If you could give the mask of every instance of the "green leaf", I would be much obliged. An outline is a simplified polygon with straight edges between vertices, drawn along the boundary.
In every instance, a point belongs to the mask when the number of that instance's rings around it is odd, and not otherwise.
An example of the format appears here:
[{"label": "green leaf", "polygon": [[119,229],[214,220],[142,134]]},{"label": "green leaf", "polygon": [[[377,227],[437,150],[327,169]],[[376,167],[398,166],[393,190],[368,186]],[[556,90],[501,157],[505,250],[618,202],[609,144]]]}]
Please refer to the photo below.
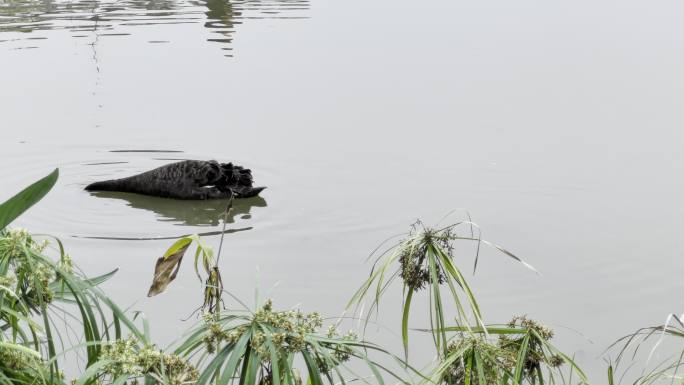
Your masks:
[{"label": "green leaf", "polygon": [[530,333],[534,335],[537,340],[545,347],[550,351],[560,356],[566,364],[568,364],[580,377],[583,383],[588,383],[588,379],[586,375],[575,361],[557,348],[544,339],[534,330],[530,330]]},{"label": "green leaf", "polygon": [[312,385],[323,385],[321,377],[321,373],[318,367],[313,359],[306,349],[302,349],[301,352],[307,367],[309,374],[309,380]]},{"label": "green leaf", "polygon": [[253,349],[249,349],[249,355],[243,360],[244,366],[243,365],[244,370],[240,374],[240,385],[255,385],[257,380],[257,371],[260,366],[260,362],[259,357]]},{"label": "green leaf", "polygon": [[237,370],[237,366],[241,359],[247,359],[250,350],[248,344],[251,338],[253,330],[251,329],[244,332],[232,349],[232,353],[229,358],[225,366],[219,382],[221,384],[227,384]]},{"label": "green leaf", "polygon": [[79,379],[75,383],[75,385],[84,385],[92,379],[96,378],[99,374],[102,369],[114,361],[108,360],[101,360],[90,366],[87,369]]},{"label": "green leaf", "polygon": [[59,172],[56,168],[52,173],[29,186],[5,202],[0,205],[0,231],[8,225],[15,219],[44,197],[52,188],[58,179]]},{"label": "green leaf", "polygon": [[479,385],[487,385],[485,380],[485,376],[483,367],[485,363],[480,354],[477,350],[474,352],[475,364],[478,376],[478,379]]},{"label": "green leaf", "polygon": [[193,237],[183,237],[174,242],[165,253],[162,258],[167,258],[175,254],[180,250],[186,248],[193,241]]},{"label": "green leaf", "polygon": [[528,333],[523,339],[520,346],[517,359],[515,368],[514,379],[517,384],[522,384],[522,380],[523,372],[525,365],[525,361],[527,357],[528,348],[530,339],[530,335]]},{"label": "green leaf", "polygon": [[16,344],[8,342],[0,342],[0,348],[10,350],[15,350],[21,353],[32,356],[33,358],[40,359],[41,357],[40,353],[32,349]]},{"label": "green leaf", "polygon": [[[275,346],[270,337],[269,336],[267,340],[270,356],[273,376],[272,377],[273,385],[280,385],[281,381],[280,368],[279,363],[279,359],[277,351]],[[289,372],[291,368],[285,367],[285,371]]]},{"label": "green leaf", "polygon": [[[206,367],[205,367],[196,383],[196,384],[200,385],[210,384],[212,379],[218,372],[219,368],[223,365],[225,358],[229,356],[233,350],[233,344],[225,346]],[[218,381],[217,384],[223,384],[228,382],[230,376],[224,381]]]},{"label": "green leaf", "polygon": [[[430,277],[430,286],[432,290],[434,301],[432,305],[435,315],[436,328],[432,328],[438,330],[443,330],[445,326],[444,313],[443,304],[441,298],[439,279],[436,257],[432,247],[428,247],[427,258]],[[438,351],[442,350],[442,354],[446,355],[447,349],[447,337],[445,332],[441,332],[435,335],[436,339],[436,347]]]},{"label": "green leaf", "polygon": [[[48,288],[54,292],[55,299],[66,302],[75,303],[73,294],[66,286],[63,281],[59,280],[55,280],[48,285]],[[83,279],[82,283],[90,287],[98,286],[109,279],[113,276],[118,272],[118,268],[108,273],[98,276],[91,278]]]},{"label": "green leaf", "polygon": [[614,385],[614,377],[613,366],[611,365],[609,365],[608,370],[608,384],[610,385]]},{"label": "green leaf", "polygon": [[473,362],[473,356],[471,352],[470,351],[466,359],[465,374],[465,379],[464,381],[465,385],[471,385],[471,380],[473,372],[472,368]]},{"label": "green leaf", "polygon": [[126,375],[120,375],[120,376],[116,378],[116,380],[111,384],[114,385],[125,385],[126,381],[130,378],[127,378],[130,376]]},{"label": "green leaf", "polygon": [[408,362],[408,322],[410,311],[412,296],[415,289],[409,288],[406,298],[404,302],[404,306],[402,320],[402,338],[404,349],[405,354],[405,358]]}]

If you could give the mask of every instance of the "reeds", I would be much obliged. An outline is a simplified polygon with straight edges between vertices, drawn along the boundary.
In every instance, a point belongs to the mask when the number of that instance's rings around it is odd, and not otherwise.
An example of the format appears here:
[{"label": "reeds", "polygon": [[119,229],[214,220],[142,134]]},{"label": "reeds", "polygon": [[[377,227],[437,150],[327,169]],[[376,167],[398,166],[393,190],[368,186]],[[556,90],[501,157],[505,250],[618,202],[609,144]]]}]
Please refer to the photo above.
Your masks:
[{"label": "reeds", "polygon": [[[409,339],[408,321],[412,308],[413,297],[423,290],[427,292],[429,307],[429,328],[421,330],[432,334],[438,364],[425,383],[454,385],[527,384],[542,384],[548,380],[552,381],[560,375],[559,366],[568,364],[570,371],[576,373],[580,383],[587,383],[586,376],[572,359],[553,346],[549,341],[553,334],[551,330],[525,317],[516,317],[507,325],[489,326],[484,323],[483,316],[475,295],[458,264],[460,258],[454,252],[454,243],[460,241],[477,242],[475,254],[475,269],[482,243],[491,246],[536,272],[530,265],[502,247],[481,239],[479,235],[479,228],[469,219],[442,228],[428,228],[420,222],[415,223],[405,237],[377,256],[370,275],[353,296],[348,305],[359,307],[369,295],[372,299],[366,320],[376,311],[383,296],[391,286],[393,281],[400,280],[403,288],[401,330],[406,359],[408,359]],[[452,326],[448,320],[454,320],[456,324]]]},{"label": "reeds", "polygon": [[[618,350],[617,356],[608,369],[608,380],[611,385],[615,382],[616,371],[620,373],[620,378],[624,377],[631,369],[641,369],[632,384],[643,385],[657,383],[666,383],[671,385],[684,382],[684,331],[684,315],[669,314],[663,324],[654,326],[641,328],[632,333],[622,337],[615,341],[606,351]],[[656,359],[658,351],[664,349],[666,340],[672,345],[667,346],[668,352],[675,353],[664,359]],[[627,364],[626,368],[622,369]]]},{"label": "reeds", "polygon": [[[429,298],[430,329],[433,333],[433,341],[438,354],[446,355],[448,346],[447,327],[447,319],[454,318],[459,326],[469,327],[474,324],[477,328],[485,326],[476,297],[458,265],[453,245],[457,241],[476,241],[478,254],[480,243],[487,242],[473,235],[473,228],[477,226],[470,221],[463,221],[437,229],[425,227],[422,222],[416,222],[405,237],[377,256],[370,275],[349,301],[347,307],[362,305],[367,296],[372,296],[368,317],[378,308],[383,295],[394,281],[400,279],[403,287],[402,316],[401,325],[403,346],[408,357],[408,322],[414,295],[425,289]],[[501,247],[494,246],[519,262],[523,261]],[[451,318],[446,315],[448,303],[456,310]],[[460,235],[456,230],[462,226],[470,234]],[[375,289],[371,292],[373,285]]]},{"label": "reeds", "polygon": [[[64,384],[61,362],[70,351],[83,350],[85,366],[91,367],[99,360],[102,344],[109,340],[122,338],[122,324],[126,325],[129,332],[141,336],[143,335],[118,307],[95,286],[112,276],[114,272],[88,280],[72,263],[59,240],[55,240],[58,256],[56,261],[44,255],[49,241],[38,242],[25,230],[18,229],[8,230],[3,228],[35,203],[51,189],[57,178],[58,172],[56,171],[35,183],[0,205],[0,215],[3,227],[0,231],[0,354],[8,359],[3,360],[0,381],[7,383],[48,384]],[[75,345],[70,343],[69,333],[77,334],[84,341]],[[59,320],[69,320],[68,330],[60,330],[56,325]]]},{"label": "reeds", "polygon": [[464,327],[449,327],[446,331],[456,333],[449,346],[446,355],[430,378],[433,383],[454,384],[541,384],[558,381],[569,384],[571,377],[563,378],[562,366],[567,365],[571,374],[576,374],[578,383],[584,384],[589,383],[586,375],[572,359],[550,343],[554,331],[540,323],[523,316],[516,316],[507,324],[468,328]]},{"label": "reeds", "polygon": [[[476,242],[476,262],[481,244],[490,245],[526,266],[532,268],[507,250],[481,239],[476,225],[469,220],[438,228],[428,228],[418,221],[403,238],[378,255],[369,277],[354,294],[347,307],[361,306],[368,297],[371,303],[366,322],[375,314],[382,299],[394,282],[401,282],[403,295],[401,325],[404,354],[400,357],[369,341],[356,331],[341,332],[336,322],[324,326],[323,317],[315,312],[305,313],[297,309],[275,310],[271,299],[250,308],[234,297],[243,308],[237,311],[223,305],[222,295],[226,293],[212,248],[197,235],[178,239],[157,261],[150,296],[161,293],[175,277],[186,251],[195,244],[194,267],[202,286],[200,321],[188,330],[177,343],[165,348],[155,345],[150,336],[151,326],[140,313],[127,314],[97,286],[113,276],[115,271],[93,278],[84,276],[73,264],[58,239],[39,238],[22,229],[4,229],[7,225],[46,194],[58,179],[56,171],[0,205],[0,384],[24,384],[53,385],[70,383],[62,372],[65,361],[78,362],[83,369],[73,381],[76,385],[97,384],[164,384],[315,385],[359,382],[384,385],[387,378],[393,383],[443,385],[533,385],[558,382],[573,383],[572,377],[563,375],[563,367],[575,375],[575,383],[588,383],[586,376],[573,360],[550,343],[553,332],[541,324],[524,317],[515,317],[509,324],[487,325],[475,295],[460,266],[464,260],[455,253],[454,242]],[[437,364],[420,372],[409,363],[409,321],[414,297],[423,293],[428,294],[430,322],[422,331],[432,334]],[[684,330],[671,326],[657,330],[671,335],[684,336]],[[387,362],[398,364],[399,370],[391,370]],[[358,373],[361,368],[371,375]]]},{"label": "reeds", "polygon": [[239,379],[240,384],[279,384],[297,385],[303,383],[301,374],[297,368],[298,362],[307,372],[309,384],[329,384],[344,383],[346,378],[354,373],[347,365],[347,361],[356,360],[367,365],[375,378],[375,383],[384,384],[381,371],[403,383],[403,379],[366,356],[369,350],[390,354],[378,346],[359,339],[353,331],[341,334],[333,324],[323,331],[323,317],[317,313],[304,313],[297,309],[282,311],[273,310],[272,300],[268,300],[255,311],[223,311],[218,318],[208,313],[200,325],[190,331],[184,341],[176,350],[178,354],[195,357],[200,366],[205,368],[196,384],[206,384],[212,381],[217,384],[228,384]]},{"label": "reeds", "polygon": [[[384,384],[382,372],[400,382],[401,377],[369,358],[367,352],[374,351],[392,357],[390,353],[371,343],[358,339],[353,332],[340,334],[334,325],[322,332],[322,317],[316,313],[305,314],[297,310],[274,311],[270,300],[254,311],[231,311],[220,306],[223,290],[211,247],[196,236],[183,238],[174,243],[158,262],[150,294],[161,292],[175,277],[184,253],[192,243],[196,243],[195,268],[201,281],[200,265],[205,274],[203,297],[204,322],[189,331],[176,348],[161,349],[150,340],[150,324],[136,312],[131,318],[96,286],[111,277],[113,272],[91,279],[82,276],[57,239],[58,256],[56,261],[46,256],[47,242],[37,242],[25,229],[0,230],[0,367],[0,384],[67,384],[60,367],[69,353],[83,352],[83,372],[71,382],[77,385],[94,384],[207,384],[304,384],[297,367],[299,360],[308,373],[307,384],[333,384],[351,377],[367,382],[347,367],[347,362],[357,360],[369,367],[377,383]],[[28,188],[1,206],[0,216],[7,224],[40,199],[55,183],[57,171]],[[68,320],[69,326],[66,331],[56,327],[58,320]],[[74,339],[82,339],[80,343],[70,343]]]}]

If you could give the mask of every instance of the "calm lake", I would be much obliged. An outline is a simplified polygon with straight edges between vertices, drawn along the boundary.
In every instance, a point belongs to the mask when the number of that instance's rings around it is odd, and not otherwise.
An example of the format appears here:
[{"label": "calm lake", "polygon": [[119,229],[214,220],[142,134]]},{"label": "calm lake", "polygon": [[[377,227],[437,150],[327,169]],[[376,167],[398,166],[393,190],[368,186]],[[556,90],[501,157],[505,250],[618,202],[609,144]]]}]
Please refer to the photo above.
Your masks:
[{"label": "calm lake", "polygon": [[[180,234],[219,232],[224,202],[183,202],[123,194],[87,193],[82,187],[96,180],[127,176],[180,159],[213,159],[236,162],[252,169],[257,185],[268,186],[261,198],[239,201],[228,226],[221,261],[226,288],[252,305],[255,295],[271,296],[280,308],[296,306],[337,317],[370,270],[366,257],[385,238],[405,231],[418,218],[431,225],[455,208],[466,208],[482,229],[484,238],[506,247],[540,270],[540,277],[492,249],[483,248],[476,275],[469,275],[487,323],[507,322],[513,315],[526,314],[556,328],[555,344],[574,355],[597,384],[605,380],[604,349],[616,339],[642,326],[662,323],[670,312],[680,313],[684,243],[684,177],[684,91],[684,2],[584,1],[562,4],[539,1],[457,2],[453,1],[325,0],[114,0],[104,1],[0,0],[0,199],[4,199],[58,166],[62,175],[54,190],[14,225],[60,237],[76,262],[90,275],[120,269],[104,287],[121,304],[147,313],[159,343],[171,343],[190,322],[183,322],[202,301],[201,287],[188,260],[166,294],[147,299],[155,261]],[[378,322],[389,329],[368,336],[399,353],[400,289],[398,285],[382,306]],[[457,264],[470,274],[473,261],[472,244],[457,248]],[[423,363],[430,350],[429,340],[416,341],[414,358]],[[426,316],[415,315],[411,327],[426,327]],[[207,235],[206,241],[218,248],[219,235]]]}]

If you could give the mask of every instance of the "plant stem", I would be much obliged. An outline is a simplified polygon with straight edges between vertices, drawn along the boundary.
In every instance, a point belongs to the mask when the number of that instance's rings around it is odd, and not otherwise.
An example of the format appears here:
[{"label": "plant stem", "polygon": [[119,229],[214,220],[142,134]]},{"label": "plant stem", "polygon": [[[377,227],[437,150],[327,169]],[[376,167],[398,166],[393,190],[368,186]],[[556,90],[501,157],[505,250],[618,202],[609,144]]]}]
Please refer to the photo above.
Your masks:
[{"label": "plant stem", "polygon": [[229,214],[232,209],[233,198],[232,193],[226,210],[224,213],[223,218],[223,224],[220,241],[219,248],[217,256],[215,263],[215,267],[217,267],[218,268],[225,234],[226,226],[227,219]]}]

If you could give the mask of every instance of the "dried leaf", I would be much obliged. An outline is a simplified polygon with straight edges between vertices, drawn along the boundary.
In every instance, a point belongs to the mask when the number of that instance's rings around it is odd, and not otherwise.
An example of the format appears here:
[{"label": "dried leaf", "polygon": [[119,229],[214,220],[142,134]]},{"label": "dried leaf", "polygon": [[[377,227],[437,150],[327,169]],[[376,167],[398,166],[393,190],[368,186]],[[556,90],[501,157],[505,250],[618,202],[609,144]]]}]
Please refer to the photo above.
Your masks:
[{"label": "dried leaf", "polygon": [[182,246],[178,247],[170,254],[168,252],[157,260],[155,268],[154,278],[148,293],[148,297],[151,297],[163,292],[169,284],[169,283],[175,279],[181,264],[183,256],[190,245],[190,241]]}]

